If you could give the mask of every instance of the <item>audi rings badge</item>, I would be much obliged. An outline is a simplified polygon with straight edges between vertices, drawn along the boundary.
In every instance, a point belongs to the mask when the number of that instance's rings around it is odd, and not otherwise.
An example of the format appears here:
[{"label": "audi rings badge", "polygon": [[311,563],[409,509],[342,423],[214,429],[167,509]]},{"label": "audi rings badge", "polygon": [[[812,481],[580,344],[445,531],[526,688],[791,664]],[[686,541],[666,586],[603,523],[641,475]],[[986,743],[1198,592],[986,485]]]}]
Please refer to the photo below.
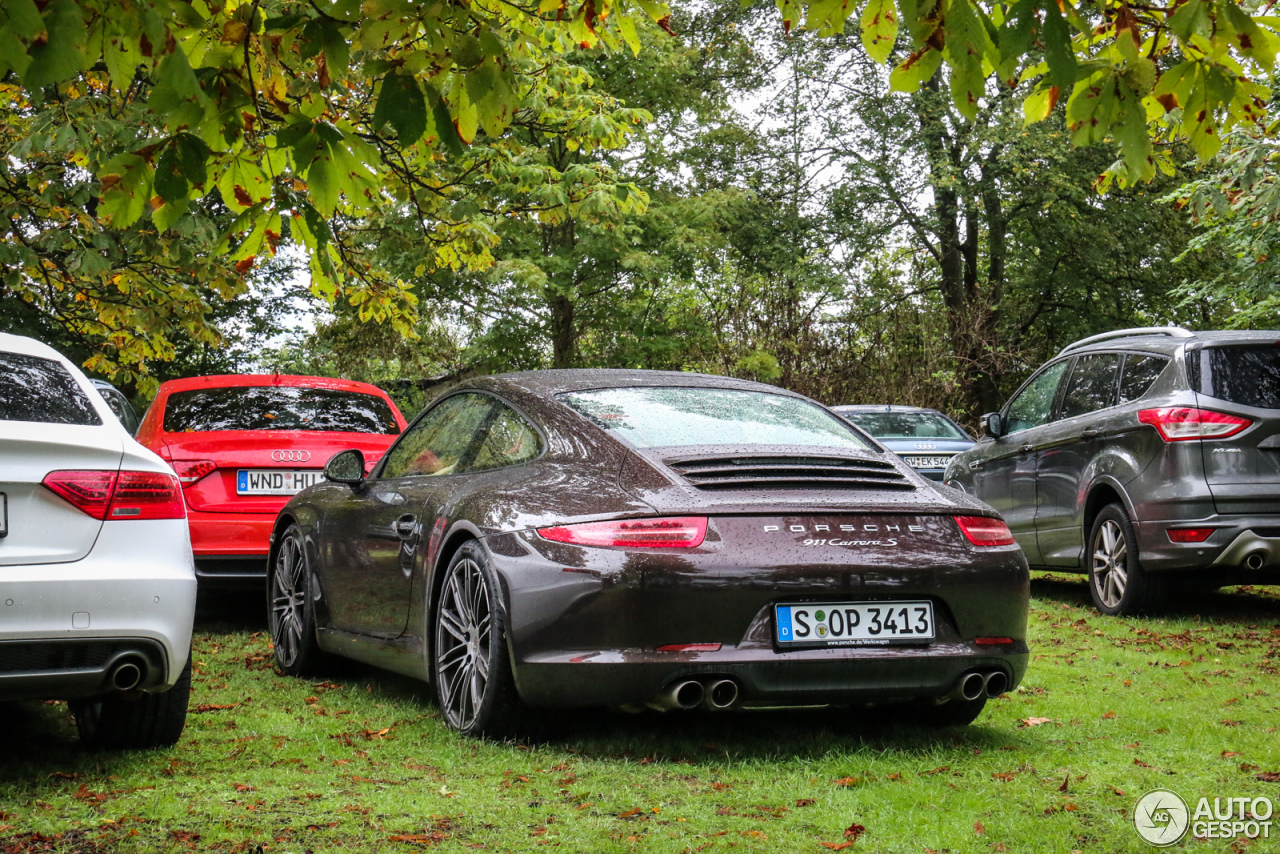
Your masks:
[{"label": "audi rings badge", "polygon": [[933,450],[937,447],[935,443],[929,442],[917,442],[914,446],[916,450]]},{"label": "audi rings badge", "polygon": [[311,456],[310,452],[306,450],[291,450],[273,450],[271,453],[271,460],[278,462],[306,462],[310,460]]}]

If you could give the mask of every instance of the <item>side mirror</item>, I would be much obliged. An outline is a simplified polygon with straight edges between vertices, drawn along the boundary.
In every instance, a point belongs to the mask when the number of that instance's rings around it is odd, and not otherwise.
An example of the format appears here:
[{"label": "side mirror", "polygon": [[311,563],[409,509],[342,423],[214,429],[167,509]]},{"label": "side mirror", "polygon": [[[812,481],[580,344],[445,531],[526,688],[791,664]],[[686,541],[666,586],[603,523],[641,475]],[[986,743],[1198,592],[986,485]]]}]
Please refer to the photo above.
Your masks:
[{"label": "side mirror", "polygon": [[363,482],[365,475],[365,460],[362,451],[358,449],[350,449],[339,452],[331,457],[325,466],[324,473],[325,478],[330,481],[354,486]]},{"label": "side mirror", "polygon": [[980,420],[981,425],[984,435],[994,438],[998,438],[1004,434],[1004,425],[1002,417],[999,413],[989,413],[982,416]]}]

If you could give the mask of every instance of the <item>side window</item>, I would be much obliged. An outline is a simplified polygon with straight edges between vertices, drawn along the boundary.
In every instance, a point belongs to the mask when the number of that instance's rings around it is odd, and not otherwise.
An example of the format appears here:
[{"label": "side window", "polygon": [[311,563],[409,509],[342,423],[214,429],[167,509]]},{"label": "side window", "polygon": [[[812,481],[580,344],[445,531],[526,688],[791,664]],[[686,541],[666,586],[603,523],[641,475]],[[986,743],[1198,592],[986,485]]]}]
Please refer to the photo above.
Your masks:
[{"label": "side window", "polygon": [[1119,402],[1124,403],[1142,397],[1165,368],[1169,360],[1161,356],[1130,354],[1125,359],[1120,387]]},{"label": "side window", "polygon": [[1100,410],[1114,405],[1118,370],[1120,358],[1119,354],[1096,354],[1077,357],[1064,395],[1060,417],[1069,418]]},{"label": "side window", "polygon": [[1057,388],[1070,361],[1064,360],[1048,367],[1035,377],[1030,382],[1009,404],[1006,411],[1007,432],[1011,433],[1048,423]]},{"label": "side window", "polygon": [[485,436],[467,467],[467,471],[479,471],[520,464],[536,458],[542,451],[541,441],[536,431],[515,411],[501,403],[496,403],[481,431]]},{"label": "side window", "polygon": [[473,447],[483,426],[498,403],[490,396],[474,393],[463,393],[449,397],[432,408],[408,430],[388,453],[380,475],[383,479],[415,475],[441,475],[452,474],[463,470],[462,464],[474,453]]}]

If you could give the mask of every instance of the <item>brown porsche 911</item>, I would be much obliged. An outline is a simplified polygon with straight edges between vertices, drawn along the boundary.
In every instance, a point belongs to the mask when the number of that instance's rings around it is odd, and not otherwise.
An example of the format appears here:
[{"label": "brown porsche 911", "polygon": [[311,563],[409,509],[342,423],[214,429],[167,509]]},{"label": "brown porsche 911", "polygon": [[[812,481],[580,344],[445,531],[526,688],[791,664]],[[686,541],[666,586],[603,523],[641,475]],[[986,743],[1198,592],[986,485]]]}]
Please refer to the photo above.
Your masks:
[{"label": "brown porsche 911", "polygon": [[367,476],[360,450],[343,451],[329,461],[325,482],[299,493],[281,512],[274,530],[268,598],[276,659],[285,673],[308,675],[331,653],[431,681],[448,725],[466,733],[502,734],[518,728],[527,707],[736,708],[810,703],[884,707],[899,719],[934,725],[968,724],[991,698],[1018,685],[1027,665],[1028,566],[1004,523],[984,504],[924,479],[858,429],[803,396],[753,382],[696,374],[612,370],[558,370],[485,377],[443,396],[420,414]]}]

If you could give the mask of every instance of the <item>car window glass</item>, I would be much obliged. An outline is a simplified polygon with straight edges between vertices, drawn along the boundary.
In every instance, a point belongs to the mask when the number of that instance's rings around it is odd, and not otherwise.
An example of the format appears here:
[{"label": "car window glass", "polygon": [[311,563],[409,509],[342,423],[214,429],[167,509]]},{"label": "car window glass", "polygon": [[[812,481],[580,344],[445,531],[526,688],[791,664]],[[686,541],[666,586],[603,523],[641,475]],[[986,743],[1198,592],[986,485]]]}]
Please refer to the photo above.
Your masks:
[{"label": "car window glass", "polygon": [[1119,366],[1120,354],[1093,354],[1078,357],[1072,370],[1063,399],[1060,418],[1069,418],[1100,410],[1114,405],[1116,379]]},{"label": "car window glass", "polygon": [[1163,371],[1169,360],[1163,357],[1151,355],[1128,354],[1125,359],[1120,387],[1119,400],[1122,403],[1137,399],[1143,396],[1155,380]]},{"label": "car window glass", "polygon": [[489,396],[475,393],[462,393],[447,398],[430,409],[408,430],[388,453],[380,476],[386,478],[420,475],[443,475],[459,473],[465,468],[463,464],[475,455],[479,441],[484,438],[480,433],[498,402]]},{"label": "car window glass", "polygon": [[924,438],[968,441],[969,437],[948,419],[936,413],[904,412],[841,412],[841,414],[876,438],[899,439],[919,439]]},{"label": "car window glass", "polygon": [[1200,393],[1222,400],[1261,408],[1280,409],[1280,348],[1272,344],[1242,346],[1206,347],[1202,352]]},{"label": "car window glass", "polygon": [[844,420],[803,399],[763,392],[697,387],[635,387],[561,393],[558,398],[599,427],[638,447],[763,444],[794,446],[816,446],[845,450],[871,450],[871,446]]},{"label": "car window glass", "polygon": [[1011,433],[1048,423],[1050,417],[1052,406],[1059,383],[1069,362],[1063,361],[1051,365],[1034,378],[1030,382],[1008,405],[1006,420],[1007,425],[1006,432]]},{"label": "car window glass", "polygon": [[101,418],[88,397],[69,371],[56,361],[22,354],[0,352],[0,420],[81,425],[102,425]]},{"label": "car window glass", "polygon": [[528,462],[542,453],[541,441],[537,433],[519,414],[509,407],[497,402],[480,429],[484,435],[472,458],[466,465],[467,471],[480,471]]},{"label": "car window glass", "polygon": [[288,430],[315,432],[354,432],[393,435],[399,432],[399,427],[388,401],[375,395],[337,389],[296,386],[231,386],[175,392],[168,397],[164,412],[164,431],[175,432]]}]

